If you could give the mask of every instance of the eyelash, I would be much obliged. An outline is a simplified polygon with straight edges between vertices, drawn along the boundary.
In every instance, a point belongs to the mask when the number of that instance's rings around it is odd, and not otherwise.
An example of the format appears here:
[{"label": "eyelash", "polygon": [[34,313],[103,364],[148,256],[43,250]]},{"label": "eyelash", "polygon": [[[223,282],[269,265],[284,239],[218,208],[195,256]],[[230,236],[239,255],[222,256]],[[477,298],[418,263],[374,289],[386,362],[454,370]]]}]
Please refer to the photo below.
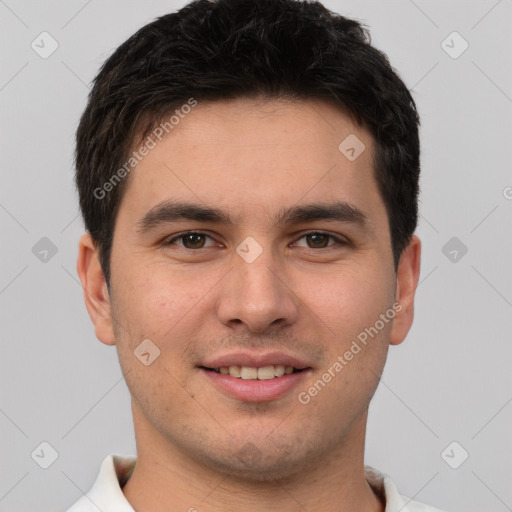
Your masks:
[{"label": "eyelash", "polygon": [[[306,233],[305,233],[300,237],[297,240],[304,238],[309,235],[324,235],[335,241],[335,244],[324,247],[317,248],[305,247],[307,248],[316,250],[321,249],[326,249],[334,247],[335,245],[342,246],[347,246],[351,244],[348,240],[344,240],[327,233],[320,231],[311,231]],[[173,244],[178,240],[183,240],[183,238],[189,235],[201,235],[213,239],[211,236],[206,233],[199,231],[187,231],[170,239],[164,240],[163,243],[164,246],[168,246]],[[191,249],[184,246],[180,246],[184,249],[191,251],[197,251],[208,247],[202,247],[195,249]]]}]

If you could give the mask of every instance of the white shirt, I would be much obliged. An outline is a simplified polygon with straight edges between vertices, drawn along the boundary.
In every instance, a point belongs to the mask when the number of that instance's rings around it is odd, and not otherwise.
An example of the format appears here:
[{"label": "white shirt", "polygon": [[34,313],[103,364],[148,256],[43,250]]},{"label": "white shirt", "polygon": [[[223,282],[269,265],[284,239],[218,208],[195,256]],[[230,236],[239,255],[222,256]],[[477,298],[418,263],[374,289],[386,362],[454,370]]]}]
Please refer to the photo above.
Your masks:
[{"label": "white shirt", "polygon": [[[70,508],[65,512],[134,512],[134,510],[123,494],[122,488],[130,477],[136,462],[136,456],[125,456],[110,454],[102,462],[99,474],[89,492],[83,496]],[[396,486],[390,477],[369,466],[365,466],[365,475],[368,482],[375,492],[385,498],[386,505],[385,512],[444,512],[439,509],[410,500],[403,496],[399,495]]]}]

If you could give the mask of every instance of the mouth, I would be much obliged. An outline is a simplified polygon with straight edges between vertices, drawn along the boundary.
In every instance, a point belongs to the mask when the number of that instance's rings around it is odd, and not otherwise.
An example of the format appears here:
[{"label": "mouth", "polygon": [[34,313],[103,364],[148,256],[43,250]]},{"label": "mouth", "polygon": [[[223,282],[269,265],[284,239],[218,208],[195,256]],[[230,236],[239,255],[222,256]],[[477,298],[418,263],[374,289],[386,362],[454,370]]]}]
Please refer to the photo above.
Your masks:
[{"label": "mouth", "polygon": [[197,367],[206,379],[206,383],[229,398],[245,402],[267,402],[288,396],[293,389],[300,385],[304,386],[307,378],[311,376],[314,369],[304,361],[285,353],[277,352],[263,354],[243,352],[234,354],[228,354],[203,362]]},{"label": "mouth", "polygon": [[275,365],[268,365],[259,367],[249,366],[229,365],[231,366],[221,366],[216,368],[212,368],[201,366],[202,369],[219,374],[226,375],[239,379],[246,380],[268,380],[279,379],[286,375],[290,375],[294,373],[299,373],[309,369],[309,367],[299,368],[277,364]]}]

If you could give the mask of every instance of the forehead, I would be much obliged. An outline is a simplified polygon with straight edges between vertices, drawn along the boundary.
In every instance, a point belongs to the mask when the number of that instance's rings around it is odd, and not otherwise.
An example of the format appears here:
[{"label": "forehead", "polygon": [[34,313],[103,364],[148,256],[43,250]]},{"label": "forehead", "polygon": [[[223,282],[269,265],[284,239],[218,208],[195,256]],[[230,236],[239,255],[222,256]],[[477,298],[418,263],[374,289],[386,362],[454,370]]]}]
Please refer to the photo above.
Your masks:
[{"label": "forehead", "polygon": [[[240,222],[244,216],[254,216],[256,207],[268,212],[303,201],[349,200],[371,210],[380,200],[373,172],[374,140],[366,129],[358,125],[342,110],[323,100],[294,101],[278,100],[261,100],[245,98],[228,101],[202,103],[175,116],[172,130],[159,140],[154,137],[155,143],[134,169],[129,178],[122,203],[127,203],[132,211],[140,214],[157,204],[170,198],[191,200],[221,207],[233,212]],[[131,151],[137,151],[143,142]]]}]

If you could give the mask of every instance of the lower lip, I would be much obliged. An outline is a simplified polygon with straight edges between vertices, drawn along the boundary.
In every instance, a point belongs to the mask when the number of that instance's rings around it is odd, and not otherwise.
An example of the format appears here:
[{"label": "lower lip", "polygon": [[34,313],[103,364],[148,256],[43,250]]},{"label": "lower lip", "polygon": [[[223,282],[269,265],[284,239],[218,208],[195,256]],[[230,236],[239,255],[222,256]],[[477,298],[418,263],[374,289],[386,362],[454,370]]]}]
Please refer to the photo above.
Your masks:
[{"label": "lower lip", "polygon": [[289,392],[301,382],[310,371],[309,369],[268,380],[246,380],[207,370],[201,368],[200,370],[223,392],[229,396],[242,401],[255,402],[271,401],[279,398]]}]

